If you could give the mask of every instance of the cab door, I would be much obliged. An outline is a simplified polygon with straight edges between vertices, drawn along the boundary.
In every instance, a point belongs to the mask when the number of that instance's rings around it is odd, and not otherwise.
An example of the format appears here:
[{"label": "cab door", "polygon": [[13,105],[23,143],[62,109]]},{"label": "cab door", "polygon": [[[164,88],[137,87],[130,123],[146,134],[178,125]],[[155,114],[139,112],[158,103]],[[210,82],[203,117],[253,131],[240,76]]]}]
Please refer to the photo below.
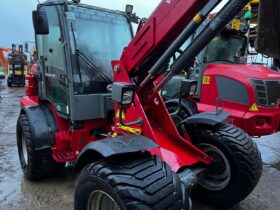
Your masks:
[{"label": "cab door", "polygon": [[65,117],[69,116],[69,84],[67,73],[65,53],[65,40],[63,36],[61,24],[59,15],[61,10],[62,10],[61,6],[47,6],[42,8],[46,11],[48,17],[49,29],[49,35],[36,35],[36,43],[38,55],[40,62],[39,72],[41,76],[40,87],[40,98],[48,101],[53,104],[58,113]]}]

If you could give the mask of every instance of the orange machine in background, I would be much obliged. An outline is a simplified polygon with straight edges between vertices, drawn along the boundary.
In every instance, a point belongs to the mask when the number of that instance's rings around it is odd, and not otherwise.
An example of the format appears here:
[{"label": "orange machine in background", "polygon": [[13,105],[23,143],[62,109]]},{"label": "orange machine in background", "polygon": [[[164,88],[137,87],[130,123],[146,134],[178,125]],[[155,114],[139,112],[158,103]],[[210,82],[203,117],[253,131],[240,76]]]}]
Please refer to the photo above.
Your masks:
[{"label": "orange machine in background", "polygon": [[4,65],[3,66],[4,73],[5,72],[9,71],[8,70],[8,61],[5,56],[4,53],[4,52],[8,53],[12,50],[9,48],[0,48],[0,64]]}]

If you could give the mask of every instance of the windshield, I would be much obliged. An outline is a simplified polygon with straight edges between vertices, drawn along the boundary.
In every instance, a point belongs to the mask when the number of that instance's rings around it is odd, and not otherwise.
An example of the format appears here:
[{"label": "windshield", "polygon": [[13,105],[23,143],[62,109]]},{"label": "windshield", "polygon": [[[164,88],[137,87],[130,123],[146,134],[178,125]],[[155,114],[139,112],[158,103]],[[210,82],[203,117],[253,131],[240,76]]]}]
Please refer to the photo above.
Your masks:
[{"label": "windshield", "polygon": [[104,93],[108,84],[108,80],[105,80],[98,71],[101,71],[108,79],[113,80],[113,77],[111,63],[112,60],[119,60],[124,47],[128,45],[132,37],[131,27],[126,17],[120,14],[110,13],[112,12],[82,8],[84,7],[71,7],[72,15],[74,17],[70,24],[72,34],[74,38],[75,46],[76,50],[80,51],[84,58],[76,54],[76,58],[78,57],[77,65],[73,73],[74,86],[75,94],[83,94]]},{"label": "windshield", "polygon": [[217,36],[212,40],[208,46],[207,53],[207,63],[215,62],[220,61],[224,61],[234,63],[236,57],[244,57],[246,48],[246,38],[233,35],[220,35],[218,36]]}]

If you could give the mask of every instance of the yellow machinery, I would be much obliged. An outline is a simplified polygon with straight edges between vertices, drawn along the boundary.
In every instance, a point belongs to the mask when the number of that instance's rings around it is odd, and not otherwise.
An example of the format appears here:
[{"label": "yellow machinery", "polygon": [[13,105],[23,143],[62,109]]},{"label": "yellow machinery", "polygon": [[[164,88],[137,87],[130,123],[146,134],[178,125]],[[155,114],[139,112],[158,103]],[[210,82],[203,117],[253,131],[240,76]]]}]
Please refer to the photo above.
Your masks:
[{"label": "yellow machinery", "polygon": [[8,87],[17,86],[24,86],[25,84],[25,76],[27,72],[27,57],[23,52],[23,45],[18,45],[18,49],[17,50],[17,45],[13,44],[12,47],[12,51],[8,56],[8,74],[7,83]]}]

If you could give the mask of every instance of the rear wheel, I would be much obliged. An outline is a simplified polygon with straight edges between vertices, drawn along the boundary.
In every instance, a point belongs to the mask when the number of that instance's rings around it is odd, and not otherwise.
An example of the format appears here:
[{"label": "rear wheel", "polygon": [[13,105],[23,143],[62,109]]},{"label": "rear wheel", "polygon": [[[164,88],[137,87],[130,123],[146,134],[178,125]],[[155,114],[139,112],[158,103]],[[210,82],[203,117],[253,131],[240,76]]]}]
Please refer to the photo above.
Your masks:
[{"label": "rear wheel", "polygon": [[35,139],[33,139],[30,122],[25,114],[20,114],[17,124],[17,141],[18,153],[21,166],[24,174],[28,179],[33,180],[38,180],[47,177],[55,172],[59,171],[63,169],[65,165],[64,163],[59,163],[55,162],[52,156],[51,149],[35,150],[33,143]]},{"label": "rear wheel", "polygon": [[200,180],[197,187],[194,191],[194,194],[202,201],[213,206],[230,206],[239,202],[246,198],[250,194],[257,184],[260,178],[262,171],[262,162],[260,153],[256,145],[248,135],[242,130],[232,125],[224,124],[220,124],[213,129],[207,128],[203,128],[193,129],[190,135],[192,140],[195,145],[214,159],[214,161],[202,178]]},{"label": "rear wheel", "polygon": [[178,177],[166,164],[161,162],[158,157],[152,157],[149,155],[145,155],[141,157],[137,156],[119,159],[120,160],[105,160],[87,165],[79,174],[76,182],[75,197],[75,209],[80,210],[89,209],[87,210],[128,209],[160,209],[158,210],[167,209],[190,209],[189,197],[183,185]]}]

